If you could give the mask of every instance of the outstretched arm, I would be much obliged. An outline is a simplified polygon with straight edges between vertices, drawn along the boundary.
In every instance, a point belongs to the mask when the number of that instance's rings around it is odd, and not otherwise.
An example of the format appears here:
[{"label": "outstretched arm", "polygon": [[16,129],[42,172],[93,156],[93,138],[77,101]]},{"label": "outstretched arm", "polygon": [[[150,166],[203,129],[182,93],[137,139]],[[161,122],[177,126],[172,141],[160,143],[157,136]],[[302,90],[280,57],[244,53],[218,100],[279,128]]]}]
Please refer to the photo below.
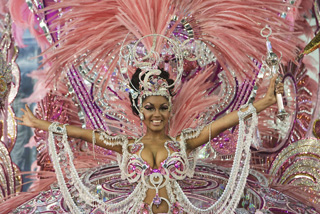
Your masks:
[{"label": "outstretched arm", "polygon": [[[29,126],[28,127],[40,129],[46,131],[48,131],[49,127],[52,123],[48,121],[37,119],[27,105],[25,105],[25,109],[22,108],[21,110],[24,114],[20,117],[16,117],[14,118],[21,122],[18,122],[19,125]],[[87,129],[83,129],[79,127],[71,125],[66,126],[66,127],[69,138],[70,137],[81,139],[90,143],[92,143],[92,138],[93,130]],[[122,149],[121,145],[113,145],[115,146],[106,145],[103,140],[100,139],[100,137],[99,133],[95,133],[96,143],[98,146],[121,153],[122,153]]]},{"label": "outstretched arm", "polygon": [[[198,147],[208,142],[210,136],[211,139],[215,137],[224,131],[238,124],[239,122],[239,118],[237,112],[239,111],[234,111],[222,117],[205,127],[204,127],[197,138],[195,138],[187,140],[187,148],[188,152],[189,152]],[[253,105],[256,109],[257,113],[261,112],[262,111],[272,105],[276,103],[275,87],[275,82],[277,78],[277,74],[271,79],[269,87],[266,94],[264,98],[261,99],[254,102]],[[281,83],[277,85],[277,92],[282,94],[284,90],[283,88],[283,84]],[[246,107],[243,111],[247,111]]]}]

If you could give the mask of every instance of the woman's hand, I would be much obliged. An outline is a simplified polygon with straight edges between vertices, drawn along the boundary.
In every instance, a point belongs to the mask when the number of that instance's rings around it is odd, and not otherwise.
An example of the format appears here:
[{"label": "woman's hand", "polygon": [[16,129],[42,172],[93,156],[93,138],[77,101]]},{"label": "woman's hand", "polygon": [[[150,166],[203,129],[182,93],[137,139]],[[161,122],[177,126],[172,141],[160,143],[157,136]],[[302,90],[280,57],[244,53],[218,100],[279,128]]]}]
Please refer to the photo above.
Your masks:
[{"label": "woman's hand", "polygon": [[27,104],[25,105],[25,109],[21,108],[21,110],[23,113],[24,114],[20,117],[15,117],[16,121],[17,120],[22,122],[18,122],[19,125],[22,125],[27,126],[32,128],[36,128],[37,123],[38,119],[37,119],[29,108]]},{"label": "woman's hand", "polygon": [[277,84],[276,85],[276,81],[278,77],[278,75],[274,75],[271,79],[270,81],[270,85],[269,86],[266,94],[265,97],[271,105],[275,104],[277,102],[276,95],[277,94],[283,94],[284,92],[284,84],[281,82]]}]

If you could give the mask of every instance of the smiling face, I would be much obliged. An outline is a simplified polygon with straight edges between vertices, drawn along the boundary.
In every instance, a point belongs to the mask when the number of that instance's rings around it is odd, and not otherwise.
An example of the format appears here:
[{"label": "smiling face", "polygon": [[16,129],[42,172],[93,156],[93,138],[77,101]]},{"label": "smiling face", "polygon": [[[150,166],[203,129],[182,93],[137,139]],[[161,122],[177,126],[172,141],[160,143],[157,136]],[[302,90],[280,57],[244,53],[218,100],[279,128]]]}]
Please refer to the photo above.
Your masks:
[{"label": "smiling face", "polygon": [[142,103],[142,111],[144,115],[144,119],[143,121],[144,123],[147,127],[148,131],[158,132],[160,131],[164,131],[166,125],[167,125],[170,114],[169,108],[169,104],[168,99],[162,96],[148,96]]}]

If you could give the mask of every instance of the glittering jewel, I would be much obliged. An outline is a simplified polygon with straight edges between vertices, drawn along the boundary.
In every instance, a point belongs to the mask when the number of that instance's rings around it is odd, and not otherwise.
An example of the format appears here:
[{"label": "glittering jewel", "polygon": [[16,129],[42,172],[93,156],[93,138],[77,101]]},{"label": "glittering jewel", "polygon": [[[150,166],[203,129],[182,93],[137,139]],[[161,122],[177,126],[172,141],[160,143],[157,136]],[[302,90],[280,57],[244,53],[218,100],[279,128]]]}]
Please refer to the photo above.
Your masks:
[{"label": "glittering jewel", "polygon": [[250,213],[255,213],[256,209],[255,205],[251,203],[250,204],[248,207]]},{"label": "glittering jewel", "polygon": [[172,150],[175,152],[180,152],[180,146],[179,142],[177,142],[171,141],[167,143],[167,146]]},{"label": "glittering jewel", "polygon": [[99,195],[102,191],[102,186],[100,184],[96,186],[96,191]]},{"label": "glittering jewel", "polygon": [[145,98],[149,96],[163,96],[167,98],[169,102],[169,109],[171,106],[171,97],[169,89],[170,87],[165,79],[161,78],[159,75],[161,74],[161,70],[153,69],[145,72],[145,77],[143,81],[140,81],[139,91],[138,92],[140,93],[138,101],[138,111],[141,107],[143,98]]},{"label": "glittering jewel", "polygon": [[141,214],[150,214],[151,212],[149,205],[146,203],[142,203],[140,207],[140,209],[138,213]]},{"label": "glittering jewel", "polygon": [[158,194],[158,192],[153,199],[153,204],[154,204],[158,207],[161,203],[161,199]]},{"label": "glittering jewel", "polygon": [[241,207],[245,207],[245,205],[249,204],[249,195],[248,194],[242,197],[243,200],[241,204],[243,206]]},{"label": "glittering jewel", "polygon": [[142,144],[133,144],[130,151],[131,151],[132,155],[133,154],[137,152],[142,148]]},{"label": "glittering jewel", "polygon": [[177,202],[173,204],[172,203],[171,209],[171,213],[176,214],[182,214],[183,213],[183,209],[182,208],[178,202]]}]

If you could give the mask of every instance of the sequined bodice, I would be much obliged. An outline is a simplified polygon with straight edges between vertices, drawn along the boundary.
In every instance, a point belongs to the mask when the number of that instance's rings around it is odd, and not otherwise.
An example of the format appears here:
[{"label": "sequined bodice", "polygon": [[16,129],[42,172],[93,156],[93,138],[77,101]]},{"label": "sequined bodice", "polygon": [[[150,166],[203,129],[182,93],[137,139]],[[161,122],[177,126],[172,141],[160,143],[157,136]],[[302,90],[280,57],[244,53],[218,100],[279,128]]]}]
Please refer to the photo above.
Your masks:
[{"label": "sequined bodice", "polygon": [[[188,160],[185,148],[184,141],[176,141],[173,139],[163,143],[168,155],[160,164],[158,168],[152,168],[141,156],[142,150],[144,149],[144,145],[139,138],[132,144],[127,144],[123,151],[124,151],[121,163],[121,170],[124,176],[130,183],[136,182],[139,189],[139,201],[143,202],[146,196],[147,189],[152,189],[156,192],[151,204],[144,203],[143,208],[139,207],[133,207],[132,210],[150,210],[146,213],[152,213],[152,205],[158,206],[165,201],[172,209],[176,209],[178,205],[175,204],[176,200],[172,192],[172,183],[185,178],[189,169]],[[169,198],[160,197],[159,190],[163,188],[166,189]]]},{"label": "sequined bodice", "polygon": [[143,142],[136,142],[129,146],[130,155],[128,159],[127,170],[129,176],[126,178],[131,182],[138,181],[141,176],[146,177],[144,176],[149,176],[153,174],[161,175],[165,179],[177,179],[179,180],[185,178],[186,174],[186,155],[181,153],[182,151],[180,143],[176,141],[167,141],[164,145],[168,153],[168,155],[166,159],[162,161],[159,167],[155,169],[151,168],[149,164],[141,158],[141,153],[144,148]]},{"label": "sequined bodice", "polygon": [[[186,148],[186,140],[199,135],[199,130],[184,130],[177,141],[173,138],[163,144],[167,152],[167,157],[159,164],[157,168],[149,165],[141,156],[144,146],[140,139],[135,140],[135,142],[130,144],[129,143],[128,139],[122,138],[122,155],[118,158],[121,174],[121,178],[127,180],[131,183],[136,183],[136,187],[127,199],[132,200],[134,194],[134,200],[131,205],[128,213],[153,213],[152,210],[153,205],[158,207],[162,202],[167,203],[169,208],[168,213],[175,213],[178,209],[178,213],[182,213],[183,208],[179,204],[177,196],[178,192],[181,192],[179,187],[178,180],[182,180],[187,177],[192,177],[194,172],[195,162],[194,155],[197,153],[191,152],[187,157]],[[150,203],[150,195],[149,195],[146,203],[146,199],[148,190],[152,190],[152,200]],[[165,196],[163,193],[165,191]]]}]

